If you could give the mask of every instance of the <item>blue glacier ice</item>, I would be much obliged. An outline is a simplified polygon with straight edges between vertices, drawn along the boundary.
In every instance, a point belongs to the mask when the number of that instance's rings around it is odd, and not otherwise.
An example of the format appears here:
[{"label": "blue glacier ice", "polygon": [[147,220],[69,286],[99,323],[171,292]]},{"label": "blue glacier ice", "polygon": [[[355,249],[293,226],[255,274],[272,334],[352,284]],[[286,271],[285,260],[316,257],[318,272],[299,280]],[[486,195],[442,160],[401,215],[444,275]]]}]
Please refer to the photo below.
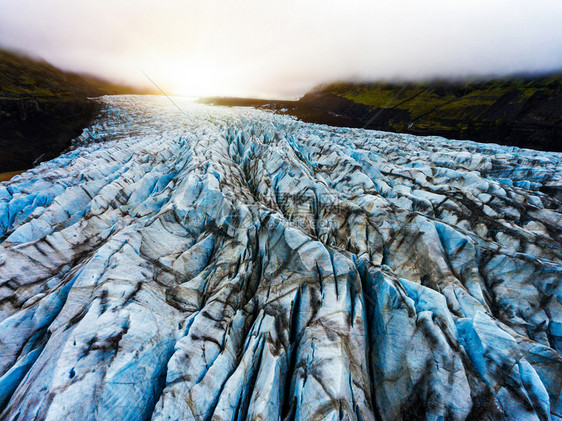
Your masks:
[{"label": "blue glacier ice", "polygon": [[562,155],[474,142],[308,124],[283,115],[246,108],[212,107],[174,98],[181,111],[165,98],[145,96],[102,96],[103,114],[61,155],[0,184],[0,420],[284,420],[288,419],[367,420],[562,420]]}]

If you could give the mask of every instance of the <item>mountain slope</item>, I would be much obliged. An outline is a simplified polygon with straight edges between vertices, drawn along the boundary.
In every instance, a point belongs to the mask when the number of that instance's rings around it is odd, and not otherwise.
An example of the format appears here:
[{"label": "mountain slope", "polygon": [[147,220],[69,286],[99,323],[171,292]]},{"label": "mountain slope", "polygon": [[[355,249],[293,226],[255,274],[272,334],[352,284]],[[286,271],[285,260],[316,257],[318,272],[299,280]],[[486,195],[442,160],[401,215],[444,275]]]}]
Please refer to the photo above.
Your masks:
[{"label": "mountain slope", "polygon": [[146,90],[142,90],[117,84],[92,76],[63,71],[42,60],[29,57],[12,51],[0,49],[0,98],[4,99],[11,98],[26,98],[33,97],[39,99],[66,98],[78,98],[98,96],[112,94],[133,94],[150,93]]},{"label": "mountain slope", "polygon": [[316,125],[257,110],[208,107],[177,98],[182,113],[163,97],[104,97],[103,116],[71,151],[0,185],[0,419],[195,420],[287,419],[382,420],[449,419],[561,420],[562,375],[562,155],[501,146]]},{"label": "mountain slope", "polygon": [[97,103],[91,101],[87,98],[109,94],[142,93],[142,91],[108,82],[91,76],[81,75],[62,71],[44,61],[30,58],[10,51],[0,50],[0,172],[28,169],[38,161],[53,158],[70,145],[70,141],[81,133],[83,128],[87,127],[98,112]]},{"label": "mountain slope", "polygon": [[437,135],[454,138],[488,141],[517,146],[548,150],[562,151],[562,75],[538,78],[516,78],[467,83],[444,82],[389,84],[382,83],[364,84],[335,83],[320,87],[306,94],[299,102],[315,108],[322,109],[354,119],[363,127],[422,135]]}]

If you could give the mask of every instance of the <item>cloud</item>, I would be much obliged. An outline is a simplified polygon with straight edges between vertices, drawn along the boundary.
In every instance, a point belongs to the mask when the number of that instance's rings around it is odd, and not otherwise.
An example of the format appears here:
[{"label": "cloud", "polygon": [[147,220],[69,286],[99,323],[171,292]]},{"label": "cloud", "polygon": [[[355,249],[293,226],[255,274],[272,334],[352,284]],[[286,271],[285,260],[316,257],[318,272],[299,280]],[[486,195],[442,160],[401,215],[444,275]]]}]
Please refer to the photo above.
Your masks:
[{"label": "cloud", "polygon": [[368,0],[236,0],[177,1],[162,0],[157,4],[149,1],[99,0],[95,2],[79,2],[67,0],[0,0],[0,44],[34,53],[66,69],[100,74],[117,80],[140,84],[146,83],[142,69],[166,89],[188,94],[258,95],[263,96],[299,96],[318,83],[341,79],[364,80],[406,78],[456,77],[524,72],[542,72],[562,69],[562,3],[557,0],[538,0],[534,2],[515,0],[448,0]]}]

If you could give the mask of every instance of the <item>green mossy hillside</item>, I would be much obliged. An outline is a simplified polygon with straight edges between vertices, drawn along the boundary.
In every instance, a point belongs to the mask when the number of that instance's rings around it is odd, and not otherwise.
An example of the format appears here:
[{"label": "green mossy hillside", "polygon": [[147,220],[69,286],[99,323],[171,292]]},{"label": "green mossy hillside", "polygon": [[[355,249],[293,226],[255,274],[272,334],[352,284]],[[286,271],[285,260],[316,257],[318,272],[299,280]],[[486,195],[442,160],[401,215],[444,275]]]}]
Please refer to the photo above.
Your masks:
[{"label": "green mossy hillside", "polygon": [[11,51],[0,49],[0,99],[6,99],[32,97],[43,99],[90,97],[111,94],[130,94],[153,93],[146,90],[142,90],[109,82],[102,79],[91,76],[62,71],[43,60],[33,58]]},{"label": "green mossy hillside", "polygon": [[508,103],[514,105],[521,105],[536,95],[551,97],[560,94],[562,86],[562,75],[552,75],[552,76],[536,79],[527,78],[503,79],[481,82],[449,82],[441,81],[422,83],[380,83],[364,84],[334,83],[322,86],[320,90],[344,97],[356,103],[368,106],[374,109],[399,109],[408,111],[413,119],[421,117],[431,113],[438,113],[440,118],[452,118],[459,119],[478,115],[503,99],[509,99]]},{"label": "green mossy hillside", "polygon": [[438,135],[454,138],[489,141],[550,150],[562,150],[562,73],[539,77],[515,77],[482,81],[464,81],[460,82],[442,81],[390,83],[354,83],[340,82],[323,85],[306,94],[300,101],[309,106],[319,108],[354,120],[361,127],[424,135]]}]

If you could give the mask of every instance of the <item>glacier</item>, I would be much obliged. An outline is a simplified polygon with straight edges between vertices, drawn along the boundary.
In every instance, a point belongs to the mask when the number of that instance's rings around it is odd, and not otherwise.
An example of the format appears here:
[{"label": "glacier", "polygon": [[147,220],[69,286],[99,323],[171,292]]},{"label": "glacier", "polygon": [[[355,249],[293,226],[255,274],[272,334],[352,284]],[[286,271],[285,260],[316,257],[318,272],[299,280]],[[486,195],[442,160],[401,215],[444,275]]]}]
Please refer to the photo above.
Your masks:
[{"label": "glacier", "polygon": [[176,97],[176,106],[163,97],[106,96],[102,113],[65,154],[0,184],[0,419],[5,420],[415,420],[562,420],[562,155],[488,144],[302,123],[290,117],[252,109],[209,107]]}]

